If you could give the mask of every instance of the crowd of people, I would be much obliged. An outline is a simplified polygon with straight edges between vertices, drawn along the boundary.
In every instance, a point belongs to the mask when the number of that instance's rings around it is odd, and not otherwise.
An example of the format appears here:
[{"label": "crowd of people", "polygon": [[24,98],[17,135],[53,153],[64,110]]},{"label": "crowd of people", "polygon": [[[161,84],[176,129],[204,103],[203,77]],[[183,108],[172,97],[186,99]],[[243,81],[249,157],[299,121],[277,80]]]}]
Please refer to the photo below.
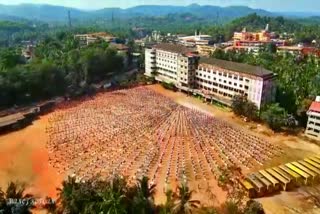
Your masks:
[{"label": "crowd of people", "polygon": [[50,115],[47,131],[49,137],[48,144],[50,163],[64,174],[75,174],[79,177],[85,179],[98,175],[107,178],[115,173],[127,176],[129,180],[134,181],[144,175],[149,176],[153,183],[157,184],[158,190],[165,191],[169,186],[172,190],[182,181],[194,184],[193,189],[201,191],[203,184],[208,185],[220,175],[220,168],[233,165],[243,168],[250,168],[261,164],[280,154],[282,149],[225,122],[197,110],[184,107],[146,87],[135,88],[99,94],[92,98],[83,98],[82,100],[65,102],[59,105],[58,109]]}]

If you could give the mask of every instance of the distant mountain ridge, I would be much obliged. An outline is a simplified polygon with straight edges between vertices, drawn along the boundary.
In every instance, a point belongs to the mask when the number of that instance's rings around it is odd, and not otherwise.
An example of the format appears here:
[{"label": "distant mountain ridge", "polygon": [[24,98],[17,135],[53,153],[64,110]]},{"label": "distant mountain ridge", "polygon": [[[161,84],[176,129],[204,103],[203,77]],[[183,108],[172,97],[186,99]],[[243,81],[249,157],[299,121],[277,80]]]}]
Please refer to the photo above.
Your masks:
[{"label": "distant mountain ridge", "polygon": [[[125,19],[137,17],[157,17],[166,16],[170,14],[189,14],[205,20],[216,20],[227,21],[254,13],[261,16],[276,16],[283,15],[289,17],[306,17],[308,13],[299,13],[285,12],[279,13],[271,12],[261,9],[254,9],[244,6],[235,6],[223,7],[208,5],[201,6],[197,4],[192,4],[188,6],[153,5],[141,5],[125,9],[117,8],[107,8],[96,10],[83,10],[69,7],[49,5],[47,4],[30,4],[8,5],[0,4],[0,20],[18,20],[20,19],[35,20],[46,22],[67,22],[67,12],[70,11],[73,20],[94,20],[101,19],[105,20],[118,19]],[[314,16],[318,14],[313,13],[309,16]]]},{"label": "distant mountain ridge", "polygon": [[258,15],[273,16],[274,14],[265,10],[248,8],[250,7],[238,6],[222,7],[209,5],[203,6],[195,4],[187,6],[173,6],[145,5],[133,7],[127,9],[115,8],[106,8],[92,11],[88,11],[67,7],[42,4],[31,4],[9,5],[2,5],[0,7],[0,15],[8,17],[14,17],[26,19],[39,20],[48,22],[57,21],[66,21],[67,17],[67,11],[70,11],[73,19],[81,20],[82,19],[96,19],[98,18],[111,19],[111,17],[123,19],[141,16],[164,16],[170,14],[178,14],[189,13],[205,19],[218,18],[224,18],[233,19],[253,13],[257,13]]}]

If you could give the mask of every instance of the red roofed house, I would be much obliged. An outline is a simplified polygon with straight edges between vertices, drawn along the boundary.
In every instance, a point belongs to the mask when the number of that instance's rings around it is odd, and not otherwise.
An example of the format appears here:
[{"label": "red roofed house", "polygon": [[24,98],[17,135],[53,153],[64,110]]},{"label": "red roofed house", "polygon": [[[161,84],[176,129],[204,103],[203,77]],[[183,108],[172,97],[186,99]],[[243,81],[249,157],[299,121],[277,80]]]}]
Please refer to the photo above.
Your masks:
[{"label": "red roofed house", "polygon": [[317,96],[316,101],[313,102],[309,108],[308,112],[307,113],[308,117],[308,121],[305,133],[306,135],[315,139],[320,140],[320,96]]}]

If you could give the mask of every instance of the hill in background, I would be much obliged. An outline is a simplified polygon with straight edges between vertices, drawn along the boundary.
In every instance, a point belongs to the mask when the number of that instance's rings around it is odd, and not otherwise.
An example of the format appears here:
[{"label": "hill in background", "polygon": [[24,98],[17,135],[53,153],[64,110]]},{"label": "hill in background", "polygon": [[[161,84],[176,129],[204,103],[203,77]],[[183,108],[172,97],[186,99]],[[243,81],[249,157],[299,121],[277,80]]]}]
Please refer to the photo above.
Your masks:
[{"label": "hill in background", "polygon": [[107,8],[91,11],[80,10],[78,9],[60,6],[33,4],[22,4],[18,5],[0,5],[0,15],[3,17],[14,19],[21,18],[32,20],[40,20],[46,22],[65,22],[67,18],[67,11],[71,12],[72,19],[80,21],[85,20],[105,19],[110,20],[114,17],[116,19],[127,19],[129,18],[149,16],[156,17],[166,16],[170,14],[190,14],[201,19],[210,20],[214,19],[222,22],[229,21],[233,19],[255,13],[262,16],[275,16],[280,14],[278,14],[259,9],[254,9],[243,6],[237,6],[223,7],[207,5],[205,6],[201,6],[197,4],[193,4],[188,6],[170,6],[148,5],[138,6],[126,9],[116,8]]}]

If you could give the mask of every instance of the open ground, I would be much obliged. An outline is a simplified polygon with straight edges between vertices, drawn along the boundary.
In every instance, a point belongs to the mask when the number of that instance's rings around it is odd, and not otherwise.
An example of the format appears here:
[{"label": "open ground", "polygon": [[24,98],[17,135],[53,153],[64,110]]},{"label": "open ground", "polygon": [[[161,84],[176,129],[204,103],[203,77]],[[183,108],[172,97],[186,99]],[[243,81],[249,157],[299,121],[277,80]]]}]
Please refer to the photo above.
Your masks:
[{"label": "open ground", "polygon": [[[227,164],[235,164],[242,168],[243,174],[261,168],[302,158],[320,152],[320,148],[316,145],[295,136],[287,136],[273,133],[264,126],[251,123],[247,123],[236,117],[228,110],[203,103],[199,100],[181,93],[168,91],[157,85],[101,94],[93,98],[65,104],[53,112],[39,119],[32,125],[20,131],[14,132],[0,137],[0,184],[3,188],[9,180],[19,180],[29,184],[29,191],[40,197],[50,196],[55,197],[56,190],[65,176],[74,173],[81,177],[86,178],[98,173],[105,177],[113,173],[125,174],[132,180],[144,174],[148,175],[153,182],[157,184],[157,201],[162,202],[164,189],[169,188],[174,189],[179,182],[185,180],[196,192],[195,197],[209,204],[213,201],[220,203],[226,200],[226,193],[217,184],[219,169]],[[282,207],[277,202],[286,198],[291,201],[300,200],[291,194],[281,194],[269,200],[261,200],[269,212],[272,213]]]}]

